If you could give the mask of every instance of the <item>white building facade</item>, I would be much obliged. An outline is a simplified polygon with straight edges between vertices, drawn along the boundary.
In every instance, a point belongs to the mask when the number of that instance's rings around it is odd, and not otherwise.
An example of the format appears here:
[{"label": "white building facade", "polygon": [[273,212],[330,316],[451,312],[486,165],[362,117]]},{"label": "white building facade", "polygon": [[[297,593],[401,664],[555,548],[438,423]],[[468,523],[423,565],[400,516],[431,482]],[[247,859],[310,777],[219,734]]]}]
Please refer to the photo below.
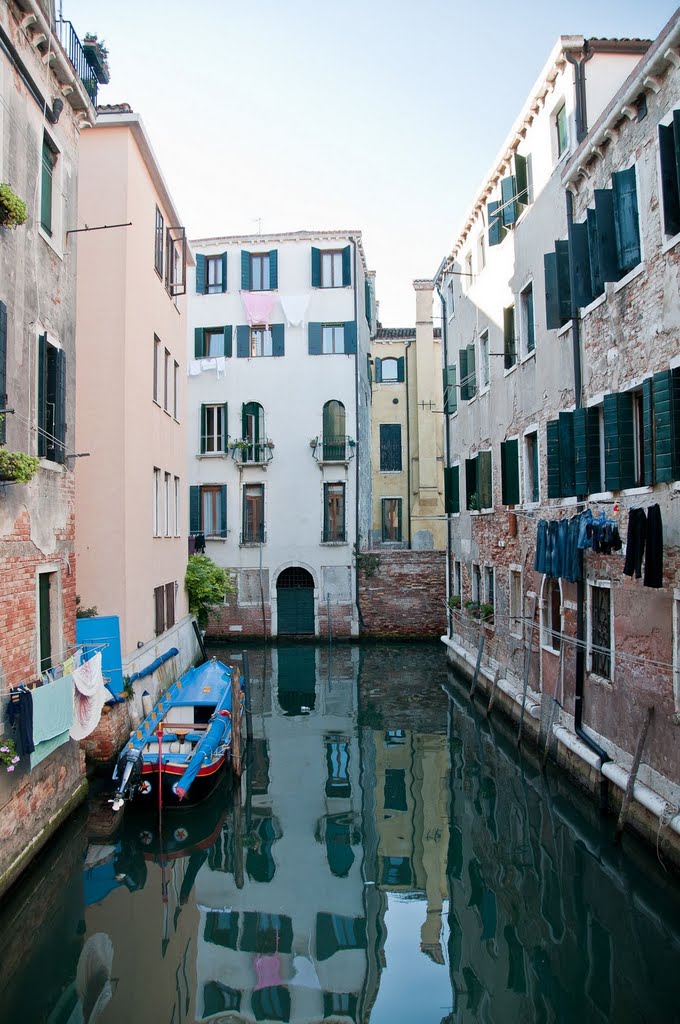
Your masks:
[{"label": "white building facade", "polygon": [[248,635],[358,635],[355,551],[368,543],[370,524],[370,387],[368,378],[371,296],[360,232],[304,232],[289,234],[213,238],[195,241],[196,275],[189,289],[189,429],[190,534],[216,563],[232,571],[237,591],[212,619],[211,632],[219,636]]}]

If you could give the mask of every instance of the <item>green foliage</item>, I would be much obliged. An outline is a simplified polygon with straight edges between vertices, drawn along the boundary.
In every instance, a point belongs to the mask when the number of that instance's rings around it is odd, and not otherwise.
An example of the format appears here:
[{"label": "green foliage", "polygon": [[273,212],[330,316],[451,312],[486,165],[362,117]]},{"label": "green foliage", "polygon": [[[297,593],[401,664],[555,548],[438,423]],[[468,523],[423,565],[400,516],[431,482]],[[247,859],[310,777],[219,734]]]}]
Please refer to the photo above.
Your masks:
[{"label": "green foliage", "polygon": [[122,693],[124,696],[126,701],[131,701],[134,697],[134,685],[131,683],[129,674],[123,677],[123,688]]},{"label": "green foliage", "polygon": [[17,196],[9,185],[5,183],[0,183],[0,225],[11,228],[24,224],[27,218],[27,210],[26,203]]},{"label": "green foliage", "polygon": [[81,607],[81,600],[80,595],[76,594],[76,619],[97,617],[98,613],[97,606],[87,607]]},{"label": "green foliage", "polygon": [[218,566],[206,555],[191,555],[188,560],[185,583],[188,596],[190,613],[195,616],[200,628],[206,628],[209,620],[210,606],[223,602],[225,596],[234,592],[234,588],[231,578],[226,570]]},{"label": "green foliage", "polygon": [[30,481],[37,471],[40,464],[39,459],[24,453],[13,453],[0,450],[0,479],[11,480],[20,483],[26,483]]},{"label": "green foliage", "polygon": [[4,766],[7,772],[13,772],[20,759],[16,752],[15,743],[11,740],[3,737],[0,741],[0,765]]},{"label": "green foliage", "polygon": [[459,609],[461,606],[461,598],[459,595],[455,595],[448,599],[448,604],[450,608],[455,609]]},{"label": "green foliage", "polygon": [[479,617],[483,620],[488,622],[492,622],[494,618],[494,605],[487,603],[482,603],[479,607]]},{"label": "green foliage", "polygon": [[376,574],[380,565],[380,556],[373,554],[360,552],[355,546],[355,553],[357,568],[357,572],[363,572],[365,578],[371,578]]}]

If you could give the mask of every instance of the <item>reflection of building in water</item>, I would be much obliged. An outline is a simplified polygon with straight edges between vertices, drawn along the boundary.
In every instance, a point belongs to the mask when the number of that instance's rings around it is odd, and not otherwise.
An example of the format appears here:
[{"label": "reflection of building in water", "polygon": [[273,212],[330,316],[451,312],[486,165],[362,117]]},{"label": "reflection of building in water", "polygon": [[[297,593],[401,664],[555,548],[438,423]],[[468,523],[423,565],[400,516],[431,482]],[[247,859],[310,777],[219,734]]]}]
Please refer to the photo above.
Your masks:
[{"label": "reflection of building in water", "polygon": [[200,917],[196,963],[196,1019],[203,1020],[219,1013],[218,1020],[314,1022],[328,1019],[346,1022],[365,1020],[373,998],[367,982],[378,977],[368,964],[366,899],[362,875],[360,766],[357,733],[357,683],[358,651],[279,647],[266,654],[272,665],[263,666],[261,653],[250,656],[254,736],[251,761],[243,781],[242,850],[226,841],[214,847],[195,881]]},{"label": "reflection of building in water", "polygon": [[[364,730],[362,736],[363,784],[366,796],[365,827],[376,831],[374,836],[367,836],[367,877],[374,881],[381,892],[423,891],[426,895],[427,907],[421,930],[421,950],[437,963],[445,963],[440,939],[443,901],[447,897],[446,856],[448,844],[448,786],[449,768],[447,740],[445,735],[416,734],[404,729]],[[383,924],[382,944],[385,937]]]}]

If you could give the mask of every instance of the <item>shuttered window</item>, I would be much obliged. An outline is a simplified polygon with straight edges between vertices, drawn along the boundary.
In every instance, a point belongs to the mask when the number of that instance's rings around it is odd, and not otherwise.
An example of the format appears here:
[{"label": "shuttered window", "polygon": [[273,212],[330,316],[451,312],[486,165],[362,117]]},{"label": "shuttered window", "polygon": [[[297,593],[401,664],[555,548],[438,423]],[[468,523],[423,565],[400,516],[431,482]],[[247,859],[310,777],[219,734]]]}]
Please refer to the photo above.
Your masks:
[{"label": "shuttered window", "polygon": [[154,255],[154,261],[155,269],[159,276],[163,278],[164,237],[164,219],[160,210],[156,205],[155,218]]},{"label": "shuttered window", "polygon": [[559,424],[557,420],[547,421],[546,429],[547,472],[548,488],[548,498],[559,498],[561,494],[560,465]]},{"label": "shuttered window", "polygon": [[680,478],[680,367],[672,370],[661,371],[654,374],[652,383],[653,405],[655,482],[669,482]]},{"label": "shuttered window", "polygon": [[201,404],[200,443],[200,453],[205,454],[219,454],[227,452],[227,403],[214,405],[206,404]]},{"label": "shuttered window", "polygon": [[375,362],[376,372],[376,383],[391,383],[404,382],[405,378],[405,361],[404,357],[390,357],[382,359],[376,358]]},{"label": "shuttered window", "polygon": [[641,261],[641,254],[635,166],[623,171],[612,174],[612,184],[614,200],[614,220],[618,269],[622,277]]},{"label": "shuttered window", "polygon": [[165,630],[165,587],[162,585],[154,589],[155,621],[155,635],[161,635]]},{"label": "shuttered window", "polygon": [[457,411],[457,368],[453,366],[444,367],[443,374],[443,385],[444,411],[445,415],[451,415]]},{"label": "shuttered window", "polygon": [[232,326],[227,326],[216,327],[194,328],[194,358],[198,359],[225,356],[232,357]]},{"label": "shuttered window", "polygon": [[489,226],[488,233],[489,246],[499,245],[506,233],[506,229],[503,225],[500,208],[502,204],[498,201],[488,202],[487,209],[487,217]]},{"label": "shuttered window", "polygon": [[604,399],[605,467],[605,481],[607,490],[616,490],[635,486],[635,439],[633,405],[633,397],[631,393],[607,394]]},{"label": "shuttered window", "polygon": [[243,516],[242,543],[263,543],[265,538],[264,519],[264,484],[248,484],[243,487]]},{"label": "shuttered window", "polygon": [[599,411],[597,407],[576,409],[573,413],[574,468],[574,480],[575,494],[580,496],[589,494],[598,493],[602,490],[600,451],[600,424]]},{"label": "shuttered window", "polygon": [[175,582],[170,582],[165,585],[165,628],[170,629],[175,623]]},{"label": "shuttered window", "polygon": [[666,125],[659,125],[659,140],[661,175],[661,183],[664,233],[668,236],[673,236],[680,231],[680,110],[674,110],[670,124]]},{"label": "shuttered window", "polygon": [[41,194],[40,223],[43,230],[51,237],[53,229],[53,209],[54,179],[57,160],[57,155],[47,135],[43,136],[42,153]]},{"label": "shuttered window", "polygon": [[397,497],[395,498],[383,498],[381,501],[381,535],[383,543],[393,543],[402,541],[402,499]]},{"label": "shuttered window", "polygon": [[273,250],[263,253],[251,253],[244,250],[241,253],[241,290],[246,291],[274,290],[278,289],[278,250]]},{"label": "shuttered window", "polygon": [[466,476],[466,508],[471,511],[477,511],[491,509],[493,504],[492,491],[492,455],[490,449],[478,453],[474,457],[465,460]]},{"label": "shuttered window", "polygon": [[379,432],[380,438],[380,472],[402,472],[401,424],[380,424]]},{"label": "shuttered window", "polygon": [[501,457],[501,473],[502,503],[506,505],[516,505],[520,503],[519,471],[519,444],[517,439],[511,439],[500,443]]},{"label": "shuttered window", "polygon": [[540,482],[539,449],[538,435],[537,431],[531,431],[524,435],[524,477],[525,503],[538,503],[540,499]]},{"label": "shuttered window", "polygon": [[503,309],[504,337],[504,366],[506,370],[510,369],[517,363],[517,350],[515,324],[515,307],[512,305]]},{"label": "shuttered window", "polygon": [[196,293],[201,294],[208,294],[223,293],[227,291],[227,253],[207,257],[199,253],[196,257]]},{"label": "shuttered window", "polygon": [[513,226],[517,219],[519,210],[517,200],[517,186],[515,176],[509,176],[501,180],[501,213],[503,226],[507,228]]},{"label": "shuttered window", "polygon": [[47,335],[40,335],[38,349],[38,455],[52,461],[63,464],[65,459],[66,411],[66,353],[47,342]]},{"label": "shuttered window", "polygon": [[227,537],[227,489],[226,485],[190,486],[190,534],[203,533],[207,536]]},{"label": "shuttered window", "polygon": [[324,488],[324,509],[323,542],[329,543],[346,541],[345,509],[345,483],[325,483]]},{"label": "shuttered window", "polygon": [[470,401],[476,394],[476,381],[475,348],[474,343],[472,343],[465,348],[459,351],[460,375],[460,396],[462,401]]},{"label": "shuttered window", "polygon": [[575,476],[576,470],[575,462],[574,425],[573,412],[560,412],[558,419],[550,421],[546,424],[547,440],[548,498],[570,497],[576,494]]},{"label": "shuttered window", "polygon": [[445,512],[448,514],[458,514],[460,511],[460,467],[457,465],[450,467],[446,467],[444,471],[445,503]]}]

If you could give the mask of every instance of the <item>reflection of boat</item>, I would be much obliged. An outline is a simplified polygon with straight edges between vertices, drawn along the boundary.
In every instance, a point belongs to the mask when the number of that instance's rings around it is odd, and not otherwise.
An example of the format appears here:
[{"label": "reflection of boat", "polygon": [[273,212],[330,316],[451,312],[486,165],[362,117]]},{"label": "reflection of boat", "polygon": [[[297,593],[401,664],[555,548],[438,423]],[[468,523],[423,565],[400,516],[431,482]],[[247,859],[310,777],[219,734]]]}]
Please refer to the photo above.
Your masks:
[{"label": "reflection of boat", "polygon": [[[150,804],[158,797],[159,781],[162,789],[161,796],[164,805],[176,805],[191,794],[191,803],[200,800],[212,789],[231,752],[231,703],[232,669],[213,659],[204,664],[191,669],[170,686],[152,711],[135,731],[119,756],[113,776],[117,788],[113,802],[113,810],[118,810],[126,800],[137,799]],[[243,693],[238,714],[243,715]]]}]

